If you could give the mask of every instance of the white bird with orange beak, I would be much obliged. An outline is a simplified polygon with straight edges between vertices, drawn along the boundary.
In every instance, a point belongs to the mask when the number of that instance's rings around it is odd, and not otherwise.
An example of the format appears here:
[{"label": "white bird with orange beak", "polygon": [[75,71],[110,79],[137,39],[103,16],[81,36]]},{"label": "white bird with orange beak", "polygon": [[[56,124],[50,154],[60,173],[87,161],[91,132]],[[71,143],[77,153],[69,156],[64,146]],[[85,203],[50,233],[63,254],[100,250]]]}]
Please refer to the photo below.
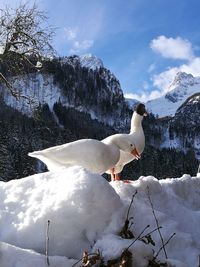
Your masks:
[{"label": "white bird with orange beak", "polygon": [[61,167],[68,167],[72,166],[77,165],[81,166],[94,173],[104,174],[108,170],[112,170],[119,160],[120,156],[120,151],[124,151],[128,153],[134,157],[134,149],[135,147],[129,134],[115,134],[103,141],[99,141],[94,139],[83,139],[65,144],[30,153],[28,155],[39,159],[46,164],[49,171],[54,171]]},{"label": "white bird with orange beak", "polygon": [[[134,112],[133,113],[131,121],[131,127],[129,135],[131,141],[134,145],[134,150],[133,148],[132,154],[125,152],[127,151],[120,150],[120,156],[119,160],[115,166],[111,169],[110,169],[105,172],[111,174],[111,180],[113,181],[120,180],[120,173],[123,169],[125,165],[135,159],[137,160],[140,159],[140,158],[145,146],[145,137],[143,129],[142,124],[143,117],[148,115],[144,104],[140,103],[136,107]],[[104,140],[101,141],[104,142]]]}]

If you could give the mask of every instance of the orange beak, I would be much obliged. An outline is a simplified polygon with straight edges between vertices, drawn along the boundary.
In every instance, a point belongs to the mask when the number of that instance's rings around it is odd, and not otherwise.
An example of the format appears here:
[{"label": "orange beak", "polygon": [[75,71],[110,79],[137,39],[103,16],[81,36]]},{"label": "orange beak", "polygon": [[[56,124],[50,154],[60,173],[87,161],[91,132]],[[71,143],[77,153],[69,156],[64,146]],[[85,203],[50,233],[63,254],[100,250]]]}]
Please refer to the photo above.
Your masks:
[{"label": "orange beak", "polygon": [[137,160],[141,158],[141,157],[136,148],[132,150],[131,153]]}]

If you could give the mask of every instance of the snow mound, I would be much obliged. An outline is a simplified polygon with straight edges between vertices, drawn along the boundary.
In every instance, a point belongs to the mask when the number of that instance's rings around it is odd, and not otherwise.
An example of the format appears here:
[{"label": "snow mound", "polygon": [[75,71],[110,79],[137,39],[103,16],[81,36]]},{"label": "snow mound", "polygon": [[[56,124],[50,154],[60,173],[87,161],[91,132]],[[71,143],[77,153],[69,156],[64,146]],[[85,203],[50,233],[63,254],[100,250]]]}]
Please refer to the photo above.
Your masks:
[{"label": "snow mound", "polygon": [[[102,253],[102,257],[103,255],[104,260],[107,260],[119,258],[122,253],[133,241],[128,239],[124,239],[118,236],[112,234],[108,234],[108,235],[103,236],[103,238],[97,241],[95,245],[93,251],[95,252],[98,248]],[[143,242],[139,241],[137,241],[130,247],[129,251],[134,255],[132,261],[132,266],[144,267],[148,266],[148,261],[153,258],[153,250],[150,246],[146,246]]]},{"label": "snow mound", "polygon": [[122,206],[121,200],[109,183],[100,176],[94,174],[90,174],[84,169],[77,167],[67,168],[55,173],[49,172],[35,175],[19,180],[15,180],[1,184],[0,190],[1,228],[5,229],[0,234],[0,240],[17,246],[23,248],[32,249],[41,253],[45,253],[45,235],[48,220],[50,220],[50,243],[49,254],[80,258],[84,249],[88,250],[100,236],[111,220],[111,215]]},{"label": "snow mound", "polygon": [[[0,256],[0,266],[3,267],[37,267],[35,266],[42,267],[47,267],[47,261],[45,256],[36,252],[32,250],[24,249],[2,242],[0,242],[0,252],[1,250]],[[50,266],[53,267],[71,267],[78,261],[71,259],[69,259],[65,257],[57,256],[50,256],[49,258]]]},{"label": "snow mound", "polygon": [[[136,189],[138,192],[134,200],[133,208],[131,211],[130,216],[134,216],[134,224],[133,229],[136,236],[140,234],[143,229],[149,224],[150,226],[149,232],[150,231],[156,228],[156,223],[153,215],[151,206],[148,195],[150,195],[154,210],[158,219],[159,223],[162,227],[161,232],[166,242],[173,233],[177,233],[166,246],[167,253],[169,258],[182,262],[182,266],[192,267],[197,265],[200,246],[200,230],[199,226],[200,214],[200,179],[189,175],[183,175],[183,177],[174,179],[157,180],[156,178],[151,176],[141,177],[136,181],[130,184],[116,183],[111,183],[123,201],[129,202]],[[155,250],[162,246],[158,232],[154,232],[152,237],[156,244],[156,249]],[[164,254],[161,252],[161,259],[164,260]]]},{"label": "snow mound", "polygon": [[45,250],[47,223],[50,219],[49,232],[49,255],[50,266],[57,267],[70,267],[80,259],[85,250],[91,253],[99,251],[105,261],[118,258],[127,247],[132,254],[132,265],[138,267],[147,267],[149,262],[162,246],[158,231],[154,231],[151,236],[156,245],[146,244],[139,240],[122,238],[119,233],[122,229],[132,197],[137,191],[130,209],[129,217],[133,217],[133,224],[130,229],[135,237],[138,237],[145,228],[150,225],[145,231],[144,235],[157,228],[156,222],[152,210],[152,205],[160,226],[162,226],[161,232],[165,243],[175,232],[176,234],[166,245],[167,261],[163,252],[159,253],[158,259],[162,262],[167,262],[168,266],[183,267],[197,267],[200,248],[200,230],[199,226],[200,216],[200,178],[184,174],[181,178],[158,180],[152,176],[142,177],[127,184],[121,181],[108,183],[102,176],[90,173],[81,167],[75,166],[68,168],[63,168],[56,172],[48,172],[31,176],[18,180],[13,180],[9,182],[0,182],[0,222],[1,226],[0,239],[0,267],[6,267],[47,266]]}]

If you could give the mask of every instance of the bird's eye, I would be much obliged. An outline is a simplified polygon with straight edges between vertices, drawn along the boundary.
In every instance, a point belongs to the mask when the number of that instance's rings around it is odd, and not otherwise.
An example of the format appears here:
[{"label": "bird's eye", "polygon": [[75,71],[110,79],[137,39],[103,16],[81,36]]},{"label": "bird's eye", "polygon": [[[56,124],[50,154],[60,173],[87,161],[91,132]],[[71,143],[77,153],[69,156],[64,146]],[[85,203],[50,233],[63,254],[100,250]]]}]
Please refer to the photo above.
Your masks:
[{"label": "bird's eye", "polygon": [[134,144],[130,144],[131,148],[133,145]]}]

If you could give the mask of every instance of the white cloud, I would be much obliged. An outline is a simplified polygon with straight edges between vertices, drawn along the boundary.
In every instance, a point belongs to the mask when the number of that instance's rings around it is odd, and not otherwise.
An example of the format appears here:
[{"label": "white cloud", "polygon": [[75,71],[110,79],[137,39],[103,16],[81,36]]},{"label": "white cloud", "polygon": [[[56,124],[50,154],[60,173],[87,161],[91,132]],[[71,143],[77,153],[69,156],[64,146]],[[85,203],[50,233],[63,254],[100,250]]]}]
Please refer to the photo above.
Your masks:
[{"label": "white cloud", "polygon": [[149,85],[147,81],[144,81],[143,83],[143,87],[145,90],[149,89]]},{"label": "white cloud", "polygon": [[86,39],[82,38],[81,30],[77,27],[65,27],[64,30],[64,38],[66,38],[69,46],[70,47],[69,50],[70,53],[81,53],[86,51],[93,46],[94,42],[94,40],[90,39]]},{"label": "white cloud", "polygon": [[168,58],[175,59],[190,60],[194,57],[191,43],[187,40],[180,37],[174,38],[168,38],[163,35],[162,35],[151,41],[150,46],[152,50],[162,55],[163,57]]},{"label": "white cloud", "polygon": [[149,73],[153,72],[156,68],[156,64],[154,63],[153,63],[149,66],[148,71]]},{"label": "white cloud", "polygon": [[172,67],[174,68],[169,68],[169,69],[165,71],[155,75],[152,77],[153,85],[159,89],[160,91],[160,95],[163,95],[169,91],[169,87],[170,85],[173,81],[176,74],[180,71],[178,67]]},{"label": "white cloud", "polygon": [[149,93],[145,93],[147,92],[142,91],[140,95],[139,94],[127,93],[125,94],[125,98],[135,99],[139,101],[144,103],[150,100],[157,98],[161,96],[161,92],[157,90],[154,90]]},{"label": "white cloud", "polygon": [[67,27],[64,28],[65,36],[67,39],[68,40],[70,41],[75,39],[77,36],[77,28]]},{"label": "white cloud", "polygon": [[82,52],[87,50],[93,46],[94,42],[93,40],[86,40],[80,41],[76,40],[73,44],[72,48],[70,50],[71,53],[77,53]]},{"label": "white cloud", "polygon": [[179,68],[181,72],[182,71],[188,73],[190,73],[195,76],[200,76],[200,57],[196,57],[190,62],[188,63],[190,64],[184,64]]}]

